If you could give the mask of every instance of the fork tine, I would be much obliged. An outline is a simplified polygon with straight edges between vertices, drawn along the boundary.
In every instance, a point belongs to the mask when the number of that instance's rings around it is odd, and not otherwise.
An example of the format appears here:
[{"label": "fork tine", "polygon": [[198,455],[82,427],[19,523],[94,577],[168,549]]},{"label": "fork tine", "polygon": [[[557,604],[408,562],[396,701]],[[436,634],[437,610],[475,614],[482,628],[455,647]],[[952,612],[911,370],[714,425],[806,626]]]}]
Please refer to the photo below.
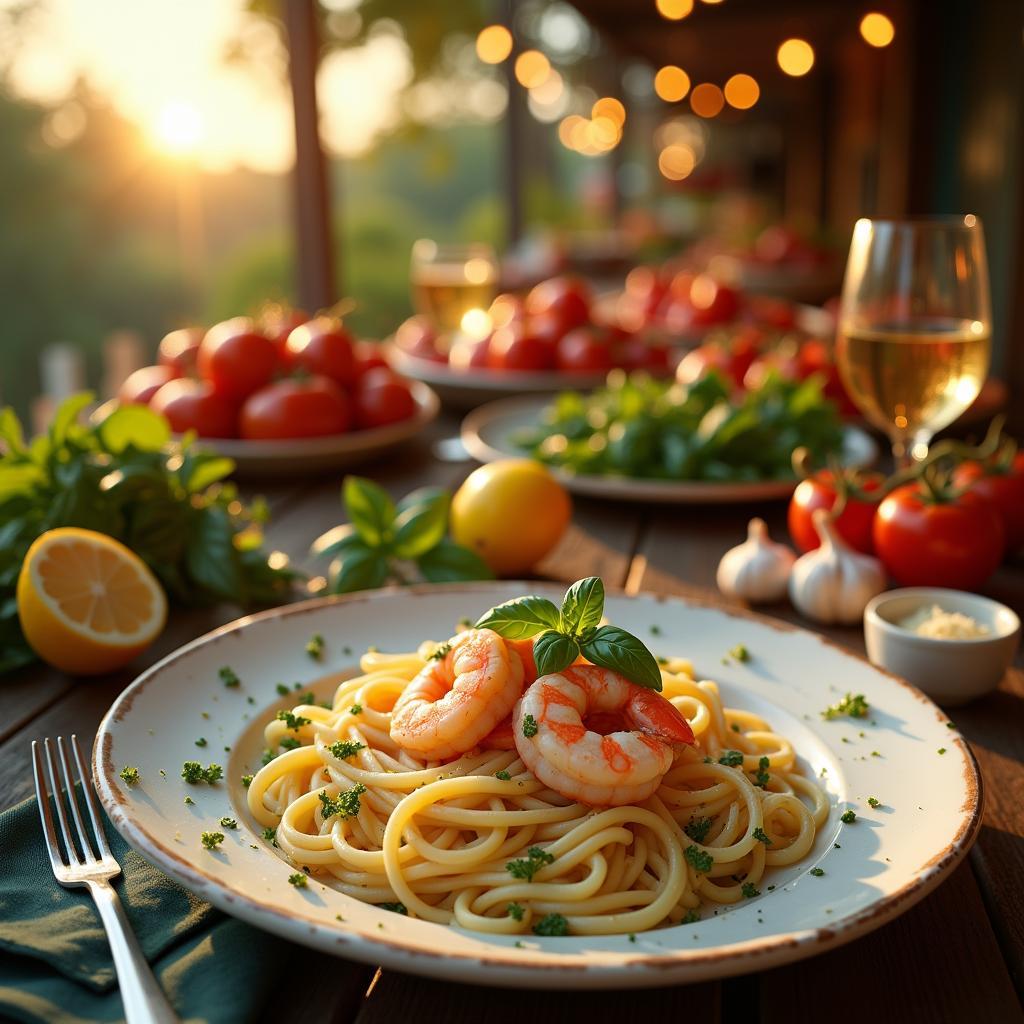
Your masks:
[{"label": "fork tine", "polygon": [[77,765],[79,775],[82,785],[82,791],[93,827],[97,845],[101,857],[108,858],[112,856],[105,834],[99,809],[94,792],[91,775],[86,771],[76,734],[71,735],[71,745]]},{"label": "fork tine", "polygon": [[33,770],[40,814],[47,850],[54,873],[57,874],[66,867],[61,858],[59,845],[55,830],[50,806],[48,789],[46,784],[41,750],[38,741],[32,741]]},{"label": "fork tine", "polygon": [[58,754],[68,800],[78,833],[79,844],[86,863],[95,863],[98,857],[94,852],[75,794],[74,775],[63,737],[58,735],[57,740]]},{"label": "fork tine", "polygon": [[81,866],[82,860],[72,839],[62,795],[62,790],[57,773],[54,755],[49,739],[45,738],[44,743],[50,780],[54,795],[54,803],[57,811],[57,815],[67,851],[68,863]]}]

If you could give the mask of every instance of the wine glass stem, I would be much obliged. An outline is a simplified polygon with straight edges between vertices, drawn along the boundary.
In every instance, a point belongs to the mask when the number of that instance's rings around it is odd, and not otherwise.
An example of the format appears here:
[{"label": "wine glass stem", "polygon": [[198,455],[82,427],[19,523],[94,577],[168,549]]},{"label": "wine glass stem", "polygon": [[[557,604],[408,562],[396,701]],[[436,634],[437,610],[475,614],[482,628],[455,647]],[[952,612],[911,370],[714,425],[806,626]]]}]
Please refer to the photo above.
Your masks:
[{"label": "wine glass stem", "polygon": [[908,468],[927,457],[929,444],[932,436],[931,432],[926,430],[917,430],[912,435],[900,434],[891,437],[893,457],[896,469],[900,470]]}]

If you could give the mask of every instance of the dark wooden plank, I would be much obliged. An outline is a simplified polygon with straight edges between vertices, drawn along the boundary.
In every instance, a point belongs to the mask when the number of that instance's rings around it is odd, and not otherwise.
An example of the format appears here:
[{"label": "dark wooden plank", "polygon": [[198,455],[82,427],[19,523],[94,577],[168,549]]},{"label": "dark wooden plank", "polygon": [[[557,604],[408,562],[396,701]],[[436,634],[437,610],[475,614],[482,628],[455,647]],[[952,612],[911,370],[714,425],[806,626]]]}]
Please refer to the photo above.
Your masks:
[{"label": "dark wooden plank", "polygon": [[405,1021],[443,1021],[447,1024],[543,1024],[568,1024],[578,1022],[612,1022],[616,1024],[651,1024],[662,1021],[697,1020],[711,1024],[720,1020],[720,994],[717,985],[694,985],[683,988],[666,988],[626,991],[576,991],[572,992],[480,987],[425,979],[382,970],[356,1019],[356,1024],[393,1024]]}]

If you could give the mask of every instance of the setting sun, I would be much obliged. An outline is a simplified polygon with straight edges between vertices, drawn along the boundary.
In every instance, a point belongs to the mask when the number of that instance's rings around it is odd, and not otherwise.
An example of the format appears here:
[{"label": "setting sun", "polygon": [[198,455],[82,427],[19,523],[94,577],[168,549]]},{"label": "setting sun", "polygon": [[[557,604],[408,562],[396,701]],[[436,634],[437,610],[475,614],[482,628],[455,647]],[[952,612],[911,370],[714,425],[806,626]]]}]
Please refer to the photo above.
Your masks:
[{"label": "setting sun", "polygon": [[155,141],[163,150],[176,155],[182,155],[194,152],[202,140],[204,134],[202,116],[197,108],[189,104],[178,101],[166,103],[160,110],[155,121],[153,134]]}]

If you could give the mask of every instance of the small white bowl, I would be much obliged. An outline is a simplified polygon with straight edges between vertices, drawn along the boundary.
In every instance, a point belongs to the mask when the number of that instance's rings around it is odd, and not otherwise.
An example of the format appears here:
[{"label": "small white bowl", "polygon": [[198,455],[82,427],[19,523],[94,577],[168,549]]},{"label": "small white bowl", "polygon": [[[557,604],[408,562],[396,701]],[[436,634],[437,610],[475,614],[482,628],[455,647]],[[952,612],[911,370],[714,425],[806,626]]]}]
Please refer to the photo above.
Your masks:
[{"label": "small white bowl", "polygon": [[[867,654],[871,662],[909,681],[945,707],[961,705],[995,689],[1014,658],[1020,638],[1021,624],[1017,614],[1003,604],[982,596],[952,589],[923,587],[899,589],[882,593],[871,600],[865,608],[864,625]],[[921,636],[897,624],[923,608],[929,609],[937,604],[943,611],[967,615],[990,630],[986,635],[974,638],[937,638]]]}]

